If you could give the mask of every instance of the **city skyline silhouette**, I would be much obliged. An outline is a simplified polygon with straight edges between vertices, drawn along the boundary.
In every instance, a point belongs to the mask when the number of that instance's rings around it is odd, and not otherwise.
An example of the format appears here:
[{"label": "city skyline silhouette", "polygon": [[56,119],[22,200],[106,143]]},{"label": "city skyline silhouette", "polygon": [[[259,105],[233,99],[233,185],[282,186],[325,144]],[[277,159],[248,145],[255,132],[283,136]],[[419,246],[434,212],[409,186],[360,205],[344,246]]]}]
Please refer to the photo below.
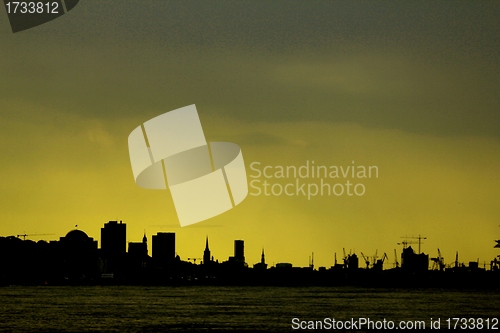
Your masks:
[{"label": "city skyline silhouette", "polygon": [[[461,262],[457,251],[454,264],[447,264],[438,249],[438,257],[432,257],[421,251],[422,241],[428,238],[423,236],[405,236],[401,243],[403,247],[398,259],[398,251],[394,250],[394,262],[390,263],[387,254],[367,256],[362,252],[344,252],[341,256],[334,255],[334,261],[330,267],[314,265],[314,252],[309,258],[309,265],[302,268],[287,262],[267,264],[263,247],[260,260],[252,265],[245,260],[245,240],[234,240],[234,253],[225,260],[215,257],[210,249],[208,234],[205,238],[205,249],[195,256],[183,257],[176,251],[176,234],[172,232],[158,232],[148,237],[144,231],[142,242],[127,242],[127,224],[121,220],[105,222],[101,230],[100,241],[95,240],[80,229],[73,229],[56,241],[37,241],[26,240],[27,234],[0,238],[0,284],[103,284],[170,284],[174,283],[229,284],[237,283],[254,284],[296,283],[325,284],[379,284],[385,286],[389,283],[406,286],[441,286],[448,285],[465,287],[473,281],[482,283],[484,287],[493,286],[500,273],[500,255],[481,265],[480,261]],[[495,240],[495,248],[500,248],[500,240]],[[147,250],[150,242],[152,251]]]},{"label": "city skyline silhouette", "polygon": [[[0,331],[16,332],[285,332],[307,328],[335,328],[339,330],[382,331],[387,323],[395,329],[496,329],[500,327],[500,205],[500,81],[500,3],[496,1],[347,1],[164,1],[160,0],[94,1],[65,0],[24,2],[5,0],[0,11],[0,121]],[[372,327],[355,328],[362,321],[372,323]],[[7,13],[15,8],[29,12]],[[47,13],[57,7],[65,11]],[[178,117],[185,107],[191,111]]]},{"label": "city skyline silhouette", "polygon": [[[451,12],[448,4],[408,4],[334,3],[271,5],[240,3],[213,6],[207,3],[175,5],[129,1],[117,7],[106,2],[80,2],[67,14],[34,28],[13,34],[7,18],[0,23],[3,56],[0,64],[2,85],[0,135],[1,172],[4,177],[0,191],[0,235],[66,233],[76,224],[96,240],[103,220],[127,220],[129,241],[140,242],[145,229],[148,235],[162,229],[177,232],[179,253],[199,257],[199,241],[210,235],[214,255],[229,256],[232,252],[231,239],[246,239],[247,261],[256,263],[264,246],[269,263],[283,261],[306,267],[313,251],[316,265],[328,267],[344,248],[371,256],[376,252],[391,255],[403,235],[428,235],[423,250],[435,258],[439,247],[444,258],[451,263],[457,250],[464,261],[488,260],[498,254],[494,248],[482,245],[498,237],[499,216],[497,199],[500,194],[499,165],[498,41],[497,8],[486,2],[456,5]],[[267,166],[303,166],[308,160],[316,165],[337,166],[365,165],[378,167],[378,178],[361,180],[367,189],[363,196],[300,196],[248,195],[243,202],[225,213],[181,230],[169,192],[138,189],[131,174],[127,138],[134,128],[159,114],[196,103],[207,139],[234,143],[242,148],[249,180],[267,180],[264,175],[257,178],[250,166],[257,161],[262,169]],[[297,180],[272,178],[273,182],[284,186]]]}]

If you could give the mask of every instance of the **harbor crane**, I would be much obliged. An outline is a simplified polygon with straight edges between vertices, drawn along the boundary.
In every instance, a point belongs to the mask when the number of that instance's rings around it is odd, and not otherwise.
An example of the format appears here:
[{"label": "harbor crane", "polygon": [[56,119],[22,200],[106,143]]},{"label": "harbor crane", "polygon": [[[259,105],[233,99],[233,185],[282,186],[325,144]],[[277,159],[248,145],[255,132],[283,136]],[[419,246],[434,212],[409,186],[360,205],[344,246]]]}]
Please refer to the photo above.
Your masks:
[{"label": "harbor crane", "polygon": [[377,264],[378,254],[378,249],[377,249],[373,257],[372,256],[373,262],[372,266],[375,266]]},{"label": "harbor crane", "polygon": [[433,262],[432,270],[438,270],[443,271],[445,267],[444,259],[441,254],[439,247],[438,250],[438,256],[434,258],[430,258]]},{"label": "harbor crane", "polygon": [[399,268],[399,263],[397,257],[397,252],[395,248],[394,251],[395,260],[394,264],[395,268]]},{"label": "harbor crane", "polygon": [[383,266],[385,259],[388,259],[388,257],[386,253],[384,251],[384,254],[381,259],[376,260],[373,266],[373,268],[379,271],[381,271],[383,270]]},{"label": "harbor crane", "polygon": [[24,242],[26,239],[26,237],[31,236],[29,237],[34,236],[40,236],[53,235],[55,234],[29,234],[23,233],[25,234],[20,234],[16,236],[18,238],[23,237]]},{"label": "harbor crane", "polygon": [[361,254],[364,260],[366,265],[366,269],[369,269],[370,261],[369,262],[369,257],[366,257],[363,253],[362,251]]},{"label": "harbor crane", "polygon": [[348,258],[346,254],[345,248],[343,248],[343,256],[344,266],[346,267],[348,263]]},{"label": "harbor crane", "polygon": [[384,254],[381,260],[382,262],[383,264],[385,260],[385,259],[389,260],[387,255],[384,251]]}]

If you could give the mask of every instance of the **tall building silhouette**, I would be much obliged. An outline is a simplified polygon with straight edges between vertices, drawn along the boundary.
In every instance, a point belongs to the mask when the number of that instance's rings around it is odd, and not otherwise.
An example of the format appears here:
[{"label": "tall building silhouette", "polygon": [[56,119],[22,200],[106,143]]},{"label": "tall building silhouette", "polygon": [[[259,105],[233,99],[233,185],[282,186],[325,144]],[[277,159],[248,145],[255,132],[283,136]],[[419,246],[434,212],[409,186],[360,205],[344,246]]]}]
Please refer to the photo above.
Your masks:
[{"label": "tall building silhouette", "polygon": [[105,223],[103,228],[101,228],[101,250],[104,257],[109,259],[113,259],[118,258],[126,254],[126,224],[121,221],[118,224],[118,221],[110,221],[107,223]]},{"label": "tall building silhouette", "polygon": [[175,233],[158,232],[157,235],[153,235],[152,240],[152,254],[153,260],[157,266],[163,266],[167,265],[175,260]]},{"label": "tall building silhouette", "polygon": [[104,274],[113,274],[113,276],[120,275],[123,271],[125,263],[126,249],[126,224],[121,221],[110,221],[105,223],[103,228],[101,228],[101,272]]},{"label": "tall building silhouette", "polygon": [[211,254],[209,249],[208,236],[206,238],[206,246],[204,252],[203,259],[203,263],[204,265],[208,265],[209,264],[211,260],[210,258],[210,254]]},{"label": "tall building silhouette", "polygon": [[229,257],[227,262],[225,263],[228,267],[235,268],[240,268],[247,267],[247,264],[245,263],[244,248],[244,241],[242,240],[235,240],[234,243],[234,255]]},{"label": "tall building silhouette", "polygon": [[242,240],[235,240],[234,243],[234,260],[237,262],[245,262],[244,251],[244,241]]}]

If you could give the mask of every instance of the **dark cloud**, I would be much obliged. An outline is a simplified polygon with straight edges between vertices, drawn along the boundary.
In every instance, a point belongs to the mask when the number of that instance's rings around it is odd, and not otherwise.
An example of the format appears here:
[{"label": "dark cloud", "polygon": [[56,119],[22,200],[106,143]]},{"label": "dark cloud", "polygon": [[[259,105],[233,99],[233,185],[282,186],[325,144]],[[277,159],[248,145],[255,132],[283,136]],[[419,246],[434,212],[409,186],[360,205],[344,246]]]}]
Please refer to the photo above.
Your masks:
[{"label": "dark cloud", "polygon": [[128,42],[132,39],[162,42],[174,47],[185,45],[210,48],[216,45],[225,48],[237,47],[281,50],[293,48],[314,48],[346,44],[367,44],[379,47],[397,46],[412,47],[437,45],[443,43],[452,44],[457,51],[476,50],[498,50],[498,16],[500,9],[498,2],[486,1],[444,1],[440,2],[418,1],[407,2],[387,1],[271,1],[181,1],[151,1],[138,0],[122,2],[93,2],[81,3],[72,19],[66,18],[65,30],[53,25],[47,28],[59,35],[65,35],[71,39],[86,41],[84,34],[92,38],[109,37]]},{"label": "dark cloud", "polygon": [[287,144],[288,140],[279,136],[263,132],[257,132],[250,132],[238,135],[234,137],[234,141],[242,145],[254,145],[258,146],[265,145],[278,145]]},{"label": "dark cloud", "polygon": [[[82,3],[66,16],[34,29],[16,34],[2,34],[0,101],[16,101],[93,118],[111,119],[133,117],[149,118],[162,112],[195,103],[208,113],[247,122],[315,121],[350,122],[372,127],[391,128],[434,135],[499,135],[500,118],[499,81],[500,67],[498,61],[500,28],[498,22],[500,7],[497,2],[445,2],[299,1],[274,2],[264,1],[212,2],[208,1],[149,1],[97,2],[89,1]],[[0,114],[5,117],[12,111],[3,109]]]}]

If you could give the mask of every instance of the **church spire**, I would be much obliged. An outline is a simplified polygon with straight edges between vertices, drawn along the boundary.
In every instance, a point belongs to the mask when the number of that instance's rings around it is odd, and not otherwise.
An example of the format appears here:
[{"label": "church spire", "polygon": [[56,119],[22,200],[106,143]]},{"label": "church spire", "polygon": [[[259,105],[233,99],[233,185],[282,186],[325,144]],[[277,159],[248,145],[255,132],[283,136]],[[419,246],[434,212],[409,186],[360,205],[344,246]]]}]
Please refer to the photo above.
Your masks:
[{"label": "church spire", "polygon": [[264,248],[262,248],[261,261],[262,264],[265,264],[265,259]]},{"label": "church spire", "polygon": [[208,240],[208,236],[206,236],[206,247],[204,251],[203,259],[203,263],[204,265],[208,265],[209,264],[211,260],[210,259],[210,253]]}]

